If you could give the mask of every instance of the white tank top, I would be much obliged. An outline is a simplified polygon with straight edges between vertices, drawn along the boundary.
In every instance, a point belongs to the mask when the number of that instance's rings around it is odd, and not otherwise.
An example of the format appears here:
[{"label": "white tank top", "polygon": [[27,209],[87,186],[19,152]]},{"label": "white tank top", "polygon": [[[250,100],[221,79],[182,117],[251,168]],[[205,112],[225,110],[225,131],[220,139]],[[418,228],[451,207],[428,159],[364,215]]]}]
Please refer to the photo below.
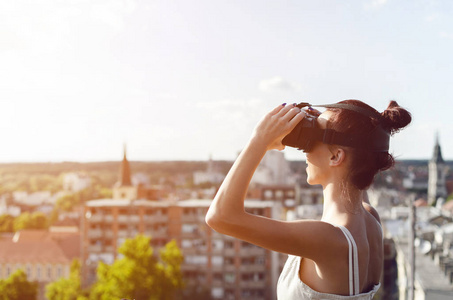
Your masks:
[{"label": "white tank top", "polygon": [[374,286],[372,290],[366,293],[359,293],[359,280],[358,253],[356,243],[348,229],[343,226],[335,226],[342,230],[348,242],[349,248],[349,296],[338,295],[318,292],[310,288],[310,287],[300,280],[299,273],[301,258],[297,256],[289,255],[287,260],[281,273],[277,285],[277,299],[282,300],[291,300],[314,299],[318,300],[327,299],[335,299],[339,300],[352,299],[357,300],[368,299],[372,299],[380,287],[380,283]]}]

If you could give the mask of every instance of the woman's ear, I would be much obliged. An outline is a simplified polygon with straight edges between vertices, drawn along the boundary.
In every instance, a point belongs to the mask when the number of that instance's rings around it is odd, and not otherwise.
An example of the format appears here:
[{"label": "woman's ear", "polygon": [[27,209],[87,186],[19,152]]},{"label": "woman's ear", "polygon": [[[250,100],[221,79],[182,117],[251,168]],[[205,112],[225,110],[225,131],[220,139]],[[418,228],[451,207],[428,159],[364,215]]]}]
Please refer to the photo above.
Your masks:
[{"label": "woman's ear", "polygon": [[329,165],[332,166],[338,166],[342,164],[345,159],[346,154],[344,150],[340,148],[336,147],[337,148],[330,149],[331,155]]}]

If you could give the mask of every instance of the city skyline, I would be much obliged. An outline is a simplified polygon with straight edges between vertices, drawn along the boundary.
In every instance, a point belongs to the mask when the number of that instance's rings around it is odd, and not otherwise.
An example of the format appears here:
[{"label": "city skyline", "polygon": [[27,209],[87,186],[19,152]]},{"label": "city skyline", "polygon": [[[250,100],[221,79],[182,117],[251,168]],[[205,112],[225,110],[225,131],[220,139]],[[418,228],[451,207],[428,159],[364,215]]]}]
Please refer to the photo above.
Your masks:
[{"label": "city skyline", "polygon": [[[127,143],[128,159],[135,161],[183,160],[233,160],[245,144],[255,125],[266,112],[281,103],[307,101],[317,105],[347,99],[361,99],[382,112],[390,100],[395,100],[413,114],[413,124],[391,139],[391,151],[397,159],[430,159],[437,132],[445,160],[453,160],[453,120],[450,116],[453,95],[452,74],[453,21],[449,17],[453,11],[453,3],[446,1],[407,1],[375,0],[340,3],[333,1],[289,1],[282,3],[267,1],[201,1],[194,3],[175,1],[139,1],[131,0],[58,2],[42,0],[31,3],[21,0],[0,3],[0,100],[0,127],[3,137],[0,162],[112,161],[122,159],[123,144]],[[305,159],[304,155],[294,149],[285,149],[285,155],[288,160]]]}]

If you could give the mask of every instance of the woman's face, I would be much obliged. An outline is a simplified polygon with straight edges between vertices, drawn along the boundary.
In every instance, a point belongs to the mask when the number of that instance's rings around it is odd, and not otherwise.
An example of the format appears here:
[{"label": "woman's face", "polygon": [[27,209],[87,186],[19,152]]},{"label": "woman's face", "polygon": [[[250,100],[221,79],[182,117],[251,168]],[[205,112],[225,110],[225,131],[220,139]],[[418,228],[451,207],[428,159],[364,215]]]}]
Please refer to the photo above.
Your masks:
[{"label": "woman's face", "polygon": [[[316,142],[313,148],[310,152],[306,153],[307,169],[307,182],[311,185],[319,184],[323,185],[327,179],[330,174],[329,169],[330,164],[330,159],[332,155],[328,147],[328,145],[321,142]],[[327,122],[333,113],[330,111],[326,111],[320,115],[317,119],[318,125],[320,128],[325,129],[327,125]]]}]

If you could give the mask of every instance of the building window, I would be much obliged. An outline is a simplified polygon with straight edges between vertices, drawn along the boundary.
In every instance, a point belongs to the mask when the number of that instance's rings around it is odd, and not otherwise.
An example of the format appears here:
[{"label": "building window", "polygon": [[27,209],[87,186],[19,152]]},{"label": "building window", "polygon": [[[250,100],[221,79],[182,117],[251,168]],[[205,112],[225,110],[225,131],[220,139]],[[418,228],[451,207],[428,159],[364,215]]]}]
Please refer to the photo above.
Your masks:
[{"label": "building window", "polygon": [[31,266],[28,264],[27,263],[26,270],[27,279],[30,280],[31,278],[32,273],[31,272]]},{"label": "building window", "polygon": [[192,242],[191,240],[187,240],[185,239],[181,241],[181,247],[184,248],[191,248],[192,246]]},{"label": "building window", "polygon": [[207,256],[199,255],[188,255],[186,256],[185,257],[185,262],[189,264],[202,265],[208,264],[207,263]]},{"label": "building window", "polygon": [[226,273],[224,277],[225,281],[229,283],[234,283],[235,281],[235,273]]},{"label": "building window", "polygon": [[222,299],[224,295],[224,291],[223,288],[217,287],[213,288],[212,287],[211,293],[212,297],[216,299]]},{"label": "building window", "polygon": [[249,249],[253,247],[254,247],[254,245],[244,241],[242,241],[242,248]]},{"label": "building window", "polygon": [[213,250],[220,250],[224,248],[224,241],[222,240],[212,240],[212,246]]},{"label": "building window", "polygon": [[225,257],[224,259],[225,263],[223,264],[228,265],[234,265],[234,258],[230,257]]},{"label": "building window", "polygon": [[263,256],[258,256],[256,259],[256,264],[263,265],[265,264],[265,257]]},{"label": "building window", "polygon": [[7,264],[6,271],[6,277],[9,277],[11,273],[11,267],[8,265]]},{"label": "building window", "polygon": [[227,249],[233,249],[234,247],[233,241],[225,241],[224,244],[224,248]]},{"label": "building window", "polygon": [[52,279],[52,268],[49,264],[47,267],[47,279],[50,280]]},{"label": "building window", "polygon": [[41,280],[41,266],[39,265],[37,265],[36,270],[36,280],[39,281]]},{"label": "building window", "polygon": [[222,280],[222,273],[213,273],[213,279],[218,281]]},{"label": "building window", "polygon": [[194,224],[183,224],[182,227],[182,232],[187,233],[196,233],[198,230],[198,225]]},{"label": "building window", "polygon": [[221,256],[213,256],[212,259],[212,264],[217,266],[222,265],[223,265],[223,257]]},{"label": "building window", "polygon": [[59,265],[57,267],[57,278],[61,278],[62,276],[62,267],[63,266]]}]

